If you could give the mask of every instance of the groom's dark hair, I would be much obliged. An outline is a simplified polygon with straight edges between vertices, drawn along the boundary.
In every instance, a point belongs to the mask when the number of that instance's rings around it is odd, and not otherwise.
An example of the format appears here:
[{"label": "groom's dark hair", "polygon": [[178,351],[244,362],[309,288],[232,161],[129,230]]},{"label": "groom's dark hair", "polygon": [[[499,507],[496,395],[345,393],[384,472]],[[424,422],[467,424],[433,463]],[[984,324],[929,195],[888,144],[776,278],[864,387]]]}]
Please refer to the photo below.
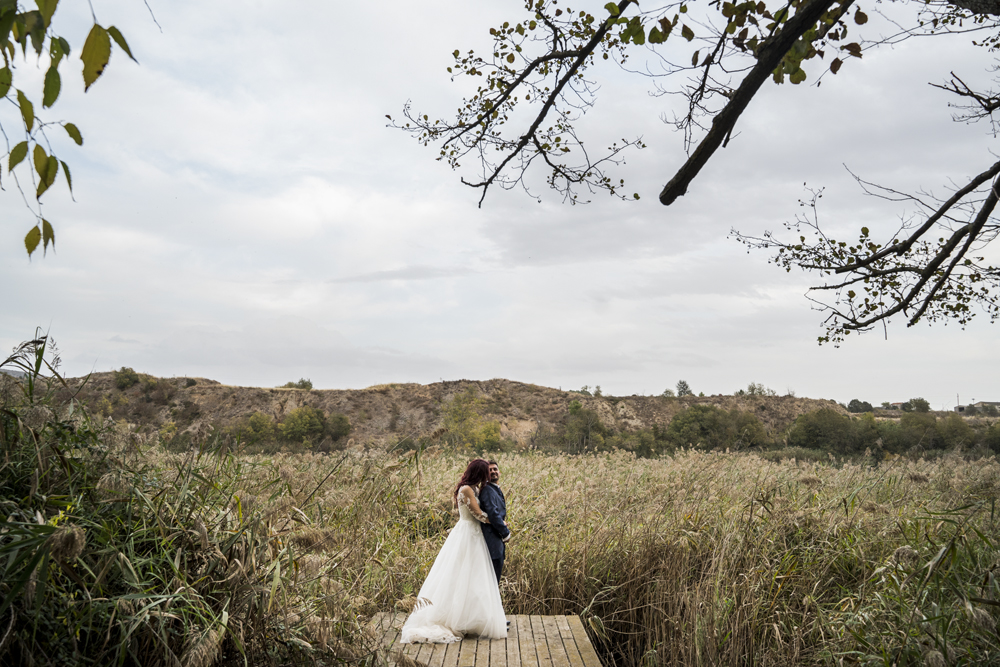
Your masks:
[{"label": "groom's dark hair", "polygon": [[489,460],[488,463],[491,465],[498,465],[497,461],[493,460]]}]

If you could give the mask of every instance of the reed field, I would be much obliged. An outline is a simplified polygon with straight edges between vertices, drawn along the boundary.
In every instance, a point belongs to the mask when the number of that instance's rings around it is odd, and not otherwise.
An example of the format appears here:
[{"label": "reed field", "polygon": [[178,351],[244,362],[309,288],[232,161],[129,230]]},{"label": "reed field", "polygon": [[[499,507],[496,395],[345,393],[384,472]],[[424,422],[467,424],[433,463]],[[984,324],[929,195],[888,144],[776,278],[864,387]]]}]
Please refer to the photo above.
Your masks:
[{"label": "reed field", "polygon": [[[965,460],[959,451],[933,462],[894,457],[873,467],[834,459],[825,462],[769,461],[751,454],[685,451],[645,460],[621,451],[585,455],[497,454],[512,533],[501,591],[508,614],[580,614],[606,666],[632,667],[663,665],[927,665],[1000,664],[997,528],[1000,463],[993,459]],[[189,452],[171,452],[126,427],[37,399],[39,388],[9,381],[4,386],[0,511],[0,663],[172,665],[385,664],[397,659],[379,650],[365,624],[375,611],[408,609],[456,517],[451,508],[451,491],[473,452],[441,448],[260,455],[241,455],[237,442],[211,437]]]}]

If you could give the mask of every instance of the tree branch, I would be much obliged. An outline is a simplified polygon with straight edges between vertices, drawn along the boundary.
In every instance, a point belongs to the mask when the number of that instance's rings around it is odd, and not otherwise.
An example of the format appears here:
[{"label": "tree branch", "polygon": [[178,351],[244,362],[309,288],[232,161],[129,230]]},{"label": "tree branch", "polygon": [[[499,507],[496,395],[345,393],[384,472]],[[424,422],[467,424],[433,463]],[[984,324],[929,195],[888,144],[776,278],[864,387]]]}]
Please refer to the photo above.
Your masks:
[{"label": "tree branch", "polygon": [[[731,132],[740,116],[758,92],[760,88],[781,62],[793,44],[835,4],[838,0],[808,0],[784,26],[760,46],[757,54],[758,60],[733,94],[729,102],[713,119],[712,127],[685,163],[665,186],[659,195],[660,202],[664,205],[669,205],[685,194],[689,185]],[[842,16],[854,0],[844,0],[840,3]]]}]

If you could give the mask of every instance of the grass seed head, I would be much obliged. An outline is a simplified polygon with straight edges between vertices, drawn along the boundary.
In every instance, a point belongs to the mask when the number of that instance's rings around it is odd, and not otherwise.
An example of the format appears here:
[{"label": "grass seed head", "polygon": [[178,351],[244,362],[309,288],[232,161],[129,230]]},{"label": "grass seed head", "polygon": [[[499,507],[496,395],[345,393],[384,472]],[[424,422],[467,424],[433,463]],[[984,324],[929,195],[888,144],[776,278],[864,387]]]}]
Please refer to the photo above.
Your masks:
[{"label": "grass seed head", "polygon": [[182,654],[181,661],[182,667],[208,667],[214,664],[218,655],[222,634],[214,628],[206,632],[192,635],[187,641]]},{"label": "grass seed head", "polygon": [[59,562],[70,562],[76,560],[83,551],[85,544],[85,533],[83,529],[74,525],[68,524],[59,528],[48,540],[51,557]]},{"label": "grass seed head", "polygon": [[946,667],[946,662],[942,653],[936,650],[932,650],[927,652],[924,658],[924,663],[925,667]]}]

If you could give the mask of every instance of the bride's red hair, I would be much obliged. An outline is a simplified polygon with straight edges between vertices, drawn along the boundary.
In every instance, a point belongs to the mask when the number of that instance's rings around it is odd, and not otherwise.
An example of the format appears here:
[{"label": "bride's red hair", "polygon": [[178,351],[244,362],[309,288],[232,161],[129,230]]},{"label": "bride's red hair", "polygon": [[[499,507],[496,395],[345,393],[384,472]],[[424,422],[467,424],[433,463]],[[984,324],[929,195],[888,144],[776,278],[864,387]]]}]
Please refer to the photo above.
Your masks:
[{"label": "bride's red hair", "polygon": [[489,482],[489,465],[487,461],[482,459],[472,459],[468,465],[463,475],[454,489],[453,498],[457,501],[458,490],[463,486],[475,487]]}]

